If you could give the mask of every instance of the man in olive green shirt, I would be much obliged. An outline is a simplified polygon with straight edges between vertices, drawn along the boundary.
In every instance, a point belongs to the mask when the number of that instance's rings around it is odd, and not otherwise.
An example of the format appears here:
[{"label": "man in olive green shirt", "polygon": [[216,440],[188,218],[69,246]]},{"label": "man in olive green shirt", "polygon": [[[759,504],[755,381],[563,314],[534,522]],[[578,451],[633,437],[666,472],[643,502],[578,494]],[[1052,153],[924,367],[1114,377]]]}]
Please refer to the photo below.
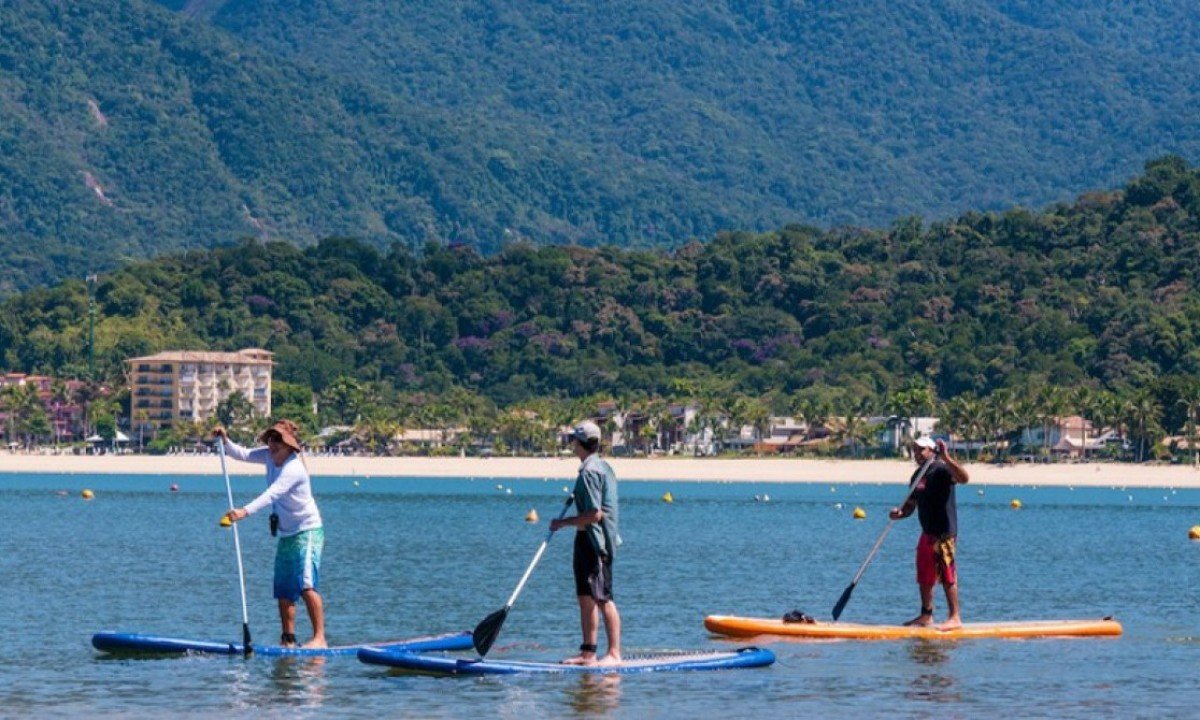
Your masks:
[{"label": "man in olive green shirt", "polygon": [[[574,500],[578,515],[552,520],[551,531],[572,525],[576,530],[573,563],[577,598],[580,610],[583,641],[578,655],[563,661],[568,664],[599,665],[616,665],[621,663],[620,640],[620,617],[612,594],[612,567],[616,549],[620,543],[618,528],[618,498],[616,478],[610,465],[599,456],[601,429],[593,422],[585,421],[576,426],[569,435],[571,449],[582,462],[574,489]],[[603,615],[609,651],[597,659],[598,619]]]}]

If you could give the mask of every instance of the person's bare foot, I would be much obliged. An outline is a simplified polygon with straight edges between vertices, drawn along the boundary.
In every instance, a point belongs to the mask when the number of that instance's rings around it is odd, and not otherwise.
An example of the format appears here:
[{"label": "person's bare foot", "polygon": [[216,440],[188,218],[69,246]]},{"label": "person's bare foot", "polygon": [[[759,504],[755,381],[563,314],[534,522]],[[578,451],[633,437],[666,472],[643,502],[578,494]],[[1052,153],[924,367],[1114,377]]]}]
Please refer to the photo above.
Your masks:
[{"label": "person's bare foot", "polygon": [[314,637],[304,644],[303,647],[309,649],[323,649],[328,647],[327,643],[324,637]]},{"label": "person's bare foot", "polygon": [[961,628],[963,624],[959,616],[954,616],[947,619],[946,622],[936,626],[936,629],[940,631],[947,631]]},{"label": "person's bare foot", "polygon": [[594,653],[581,653],[580,655],[562,660],[562,664],[567,665],[591,665],[596,663],[596,657]]},{"label": "person's bare foot", "polygon": [[928,627],[933,625],[933,616],[931,615],[922,614],[902,624],[905,626]]},{"label": "person's bare foot", "polygon": [[609,653],[604,656],[594,663],[597,666],[604,666],[608,667],[613,666],[619,666],[622,662],[622,657],[618,654]]}]

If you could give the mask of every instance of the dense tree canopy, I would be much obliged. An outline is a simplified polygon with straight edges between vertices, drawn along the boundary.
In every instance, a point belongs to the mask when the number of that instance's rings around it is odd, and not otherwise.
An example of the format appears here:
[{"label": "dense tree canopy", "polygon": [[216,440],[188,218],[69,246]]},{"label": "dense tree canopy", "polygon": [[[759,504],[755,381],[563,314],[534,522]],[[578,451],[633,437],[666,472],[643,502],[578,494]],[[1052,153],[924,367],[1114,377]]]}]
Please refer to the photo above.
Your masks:
[{"label": "dense tree canopy", "polygon": [[[1166,156],[1120,191],[1092,194],[1042,212],[973,213],[925,227],[915,218],[897,222],[889,231],[788,227],[768,234],[730,233],[671,252],[511,244],[492,257],[466,246],[430,244],[417,254],[398,244],[385,253],[353,239],[330,238],[305,251],[283,242],[255,242],[138,263],[101,277],[97,285],[96,357],[104,375],[119,384],[125,358],[171,348],[266,348],[275,352],[286,403],[303,408],[308,387],[321,394],[327,421],[352,421],[388,398],[461,394],[465,401],[507,408],[551,397],[626,396],[723,399],[763,397],[776,412],[798,402],[834,403],[843,415],[866,402],[905,416],[930,412],[935,402],[1008,393],[1029,398],[1049,388],[1152,392],[1163,427],[1173,431],[1182,426],[1200,367],[1200,172]],[[86,366],[88,288],[78,280],[10,298],[0,311],[0,364],[9,369],[79,376]]]}]

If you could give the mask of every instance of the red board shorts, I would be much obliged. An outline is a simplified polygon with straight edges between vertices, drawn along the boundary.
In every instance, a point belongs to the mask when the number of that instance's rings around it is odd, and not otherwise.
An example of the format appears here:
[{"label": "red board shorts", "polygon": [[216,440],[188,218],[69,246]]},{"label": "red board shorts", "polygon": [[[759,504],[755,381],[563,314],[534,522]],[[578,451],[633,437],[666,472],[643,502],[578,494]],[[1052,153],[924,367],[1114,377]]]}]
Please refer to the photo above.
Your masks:
[{"label": "red board shorts", "polygon": [[957,580],[955,561],[956,544],[954,536],[942,539],[935,536],[922,533],[919,539],[916,551],[916,557],[917,581],[919,585],[934,585],[940,581],[949,584],[954,584]]}]

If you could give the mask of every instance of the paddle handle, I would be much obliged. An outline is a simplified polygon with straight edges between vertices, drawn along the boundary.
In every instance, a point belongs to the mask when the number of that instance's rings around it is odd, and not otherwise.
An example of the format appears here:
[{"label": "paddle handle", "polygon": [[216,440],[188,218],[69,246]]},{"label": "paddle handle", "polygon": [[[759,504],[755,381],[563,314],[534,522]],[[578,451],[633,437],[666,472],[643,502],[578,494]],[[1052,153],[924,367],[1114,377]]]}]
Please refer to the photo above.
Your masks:
[{"label": "paddle handle", "polygon": [[[518,584],[505,605],[506,609],[512,607],[523,588],[545,551],[551,538],[555,531],[551,529],[535,554],[531,562],[526,569]],[[573,497],[569,495],[565,502],[562,510],[557,517],[557,519],[563,518],[573,502]]]},{"label": "paddle handle", "polygon": [[[836,604],[832,613],[833,620],[838,620],[847,603],[854,589],[877,553],[895,523],[895,519],[890,519],[875,542],[867,557],[860,566],[852,581],[846,588]],[[908,491],[900,504],[902,508],[910,499],[923,478],[936,459],[936,454],[923,464],[916,478],[910,483]]]},{"label": "paddle handle", "polygon": [[[876,541],[868,555],[859,568],[851,584],[855,586],[871,562],[895,523],[895,519],[889,519],[889,521]],[[899,507],[903,507],[910,499],[929,469],[935,461],[937,456],[935,455],[923,464],[915,480],[910,483],[906,494]]]},{"label": "paddle handle", "polygon": [[[243,625],[243,645],[245,655],[249,656],[252,651],[251,646],[244,569],[237,525],[236,521],[231,527],[233,534],[238,572]],[[226,455],[224,446],[225,438],[219,436],[217,444],[222,474],[226,485],[228,505],[231,511],[235,509],[230,478],[227,470]]]}]

